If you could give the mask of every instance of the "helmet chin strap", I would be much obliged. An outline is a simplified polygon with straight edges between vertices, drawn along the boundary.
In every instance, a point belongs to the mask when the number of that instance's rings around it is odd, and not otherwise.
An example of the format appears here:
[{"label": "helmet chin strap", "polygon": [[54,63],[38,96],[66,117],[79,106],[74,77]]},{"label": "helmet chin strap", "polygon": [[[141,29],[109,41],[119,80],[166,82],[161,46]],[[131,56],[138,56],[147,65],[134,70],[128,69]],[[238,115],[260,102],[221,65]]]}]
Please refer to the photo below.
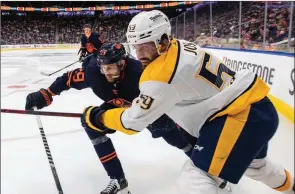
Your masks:
[{"label": "helmet chin strap", "polygon": [[118,74],[120,75],[112,76],[113,82],[115,84],[121,81],[121,73]]},{"label": "helmet chin strap", "polygon": [[116,75],[112,76],[113,79],[118,78],[120,77],[120,73],[119,75]]},{"label": "helmet chin strap", "polygon": [[168,50],[169,47],[171,43],[172,37],[169,37],[168,39],[169,43],[166,47],[165,49],[164,46],[162,42],[162,39],[158,44],[158,46],[155,41],[155,45],[157,45],[156,48],[157,46],[157,51],[159,55],[161,55]]}]

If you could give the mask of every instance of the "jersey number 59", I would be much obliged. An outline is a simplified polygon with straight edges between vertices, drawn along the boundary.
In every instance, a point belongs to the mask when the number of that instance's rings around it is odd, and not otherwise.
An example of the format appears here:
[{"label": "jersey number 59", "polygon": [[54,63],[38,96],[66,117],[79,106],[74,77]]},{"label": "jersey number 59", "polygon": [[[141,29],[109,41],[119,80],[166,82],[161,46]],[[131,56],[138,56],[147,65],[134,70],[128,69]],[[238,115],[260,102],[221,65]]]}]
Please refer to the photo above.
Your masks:
[{"label": "jersey number 59", "polygon": [[[210,67],[212,65],[213,67],[212,61],[212,57],[209,53],[203,52],[203,56],[199,66],[199,68],[197,72],[195,78],[199,77],[215,87],[216,89],[221,90],[223,89],[224,83],[224,76],[228,76],[230,80],[234,77],[235,73],[235,72],[229,69],[229,68],[219,61],[215,64],[213,65],[216,67],[214,72]],[[197,45],[193,43],[189,42],[185,42],[187,43],[184,43],[184,50],[188,52],[192,53],[197,56]]]},{"label": "jersey number 59", "polygon": [[235,73],[235,72],[230,69],[225,65],[218,60],[217,63],[216,65],[215,63],[215,71],[211,69],[210,68],[212,61],[212,56],[209,54],[205,52],[203,52],[203,56],[202,60],[200,64],[200,67],[196,74],[196,77],[200,77],[204,79],[204,80],[208,82],[216,88],[216,89],[221,90],[223,89],[225,81],[225,77],[228,77],[228,80],[230,80],[234,77]]}]

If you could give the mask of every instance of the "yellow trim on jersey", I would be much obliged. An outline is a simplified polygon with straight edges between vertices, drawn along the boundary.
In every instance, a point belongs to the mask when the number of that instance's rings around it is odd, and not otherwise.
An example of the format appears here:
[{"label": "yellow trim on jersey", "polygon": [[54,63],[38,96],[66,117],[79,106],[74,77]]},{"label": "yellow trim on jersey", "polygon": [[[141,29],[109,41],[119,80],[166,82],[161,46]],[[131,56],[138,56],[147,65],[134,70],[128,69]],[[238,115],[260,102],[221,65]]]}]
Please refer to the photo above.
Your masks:
[{"label": "yellow trim on jersey", "polygon": [[252,106],[247,106],[243,111],[235,115],[229,116],[227,117],[223,128],[221,133],[214,153],[208,172],[210,174],[218,177],[222,170],[230,154],[240,135],[241,134],[247,120],[251,107]]},{"label": "yellow trim on jersey", "polygon": [[267,85],[261,78],[257,76],[257,78],[255,82],[252,86],[251,88],[250,88],[240,96],[236,99],[226,108],[212,117],[210,120],[210,121],[217,117],[219,117],[227,114],[230,115],[234,115],[242,111],[250,105],[263,99],[268,93],[270,89]]},{"label": "yellow trim on jersey", "polygon": [[131,135],[138,133],[139,132],[130,129],[126,129],[123,125],[121,121],[121,117],[122,113],[128,108],[114,108],[116,109],[112,109],[105,112],[101,115],[101,122],[108,128],[115,130],[120,131],[126,134]]},{"label": "yellow trim on jersey", "polygon": [[274,96],[269,94],[268,97],[274,105],[278,112],[280,112],[282,114],[289,120],[293,123],[294,123],[294,108],[293,108],[289,105],[283,101]]},{"label": "yellow trim on jersey", "polygon": [[146,67],[141,76],[139,83],[139,85],[144,82],[149,81],[157,81],[167,83],[169,83],[172,79],[177,67],[179,56],[179,44],[177,40],[173,39],[170,44],[168,51],[157,58],[151,63]]}]

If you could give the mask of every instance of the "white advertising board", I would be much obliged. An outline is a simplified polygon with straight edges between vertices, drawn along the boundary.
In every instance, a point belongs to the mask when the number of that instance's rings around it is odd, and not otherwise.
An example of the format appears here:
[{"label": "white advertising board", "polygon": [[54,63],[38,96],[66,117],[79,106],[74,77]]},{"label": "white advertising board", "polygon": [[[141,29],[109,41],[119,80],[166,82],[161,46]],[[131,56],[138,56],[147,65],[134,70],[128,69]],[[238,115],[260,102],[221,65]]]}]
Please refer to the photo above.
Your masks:
[{"label": "white advertising board", "polygon": [[275,53],[267,52],[262,52],[244,51],[234,50],[206,48],[208,52],[213,54],[221,59],[223,62],[225,64],[231,68],[236,71],[243,69],[248,69],[252,71],[262,78],[271,88],[270,93],[271,95],[289,105],[292,109],[293,115],[288,115],[294,118],[294,100],[295,80],[294,59],[294,55],[290,54],[274,52]]},{"label": "white advertising board", "polygon": [[1,51],[16,50],[36,49],[64,49],[69,48],[67,49],[74,48],[78,48],[79,46],[79,44],[29,44],[25,45],[1,45]]}]

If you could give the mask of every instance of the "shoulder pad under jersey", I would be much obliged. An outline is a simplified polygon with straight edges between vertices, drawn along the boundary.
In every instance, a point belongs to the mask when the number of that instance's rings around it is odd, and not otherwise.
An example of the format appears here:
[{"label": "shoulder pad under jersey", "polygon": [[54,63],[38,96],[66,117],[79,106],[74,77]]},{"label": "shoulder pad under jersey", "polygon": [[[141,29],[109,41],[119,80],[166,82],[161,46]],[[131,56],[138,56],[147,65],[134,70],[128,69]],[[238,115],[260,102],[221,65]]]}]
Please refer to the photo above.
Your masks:
[{"label": "shoulder pad under jersey", "polygon": [[137,72],[142,73],[143,69],[142,71],[142,66],[141,62],[135,59],[128,56],[125,57],[127,58],[125,58],[128,69],[131,69],[129,70]]}]

